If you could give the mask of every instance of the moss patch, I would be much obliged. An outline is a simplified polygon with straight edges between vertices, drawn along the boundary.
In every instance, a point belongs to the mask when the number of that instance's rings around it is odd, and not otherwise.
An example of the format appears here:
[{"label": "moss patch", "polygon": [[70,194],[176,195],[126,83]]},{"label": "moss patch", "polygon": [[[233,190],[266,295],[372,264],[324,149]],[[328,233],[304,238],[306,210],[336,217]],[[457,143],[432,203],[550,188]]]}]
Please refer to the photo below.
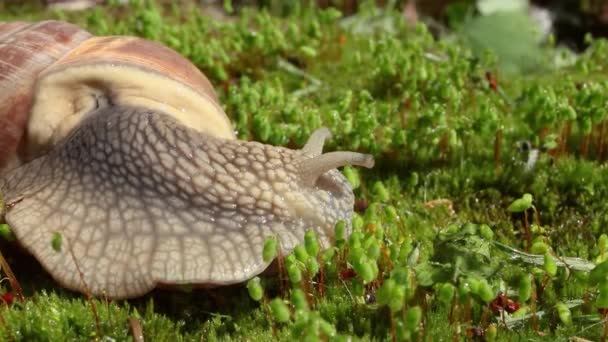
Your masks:
[{"label": "moss patch", "polygon": [[[346,176],[356,185],[357,207],[353,234],[329,251],[286,257],[292,271],[280,283],[277,276],[263,276],[264,298],[259,302],[250,299],[245,286],[178,293],[158,290],[138,300],[113,302],[94,300],[100,325],[98,331],[87,299],[58,288],[36,263],[9,243],[1,247],[26,291],[27,300],[0,308],[0,332],[7,340],[129,340],[128,317],[138,318],[148,340],[242,340],[345,339],[348,335],[365,340],[390,338],[435,340],[461,338],[553,340],[575,336],[596,340],[604,334],[599,312],[605,312],[608,285],[600,267],[590,282],[589,270],[608,258],[607,218],[608,174],[604,165],[608,150],[606,111],[606,42],[598,39],[572,66],[536,74],[503,76],[492,54],[477,56],[457,41],[436,40],[422,24],[411,28],[401,20],[399,12],[364,10],[355,17],[342,18],[340,11],[301,7],[285,18],[247,9],[223,22],[203,15],[192,3],[177,5],[131,1],[130,7],[106,6],[76,14],[45,12],[41,6],[6,6],[0,15],[3,20],[61,19],[77,23],[97,34],[136,35],[163,42],[192,60],[213,82],[240,138],[293,147],[301,147],[313,130],[324,124],[334,135],[327,148],[373,153],[378,165],[372,170],[344,169]],[[274,312],[266,303],[282,295],[287,304],[287,315]],[[293,295],[299,287],[305,292],[306,306]],[[527,193],[533,201],[510,207]],[[299,271],[304,280],[288,284]]]}]

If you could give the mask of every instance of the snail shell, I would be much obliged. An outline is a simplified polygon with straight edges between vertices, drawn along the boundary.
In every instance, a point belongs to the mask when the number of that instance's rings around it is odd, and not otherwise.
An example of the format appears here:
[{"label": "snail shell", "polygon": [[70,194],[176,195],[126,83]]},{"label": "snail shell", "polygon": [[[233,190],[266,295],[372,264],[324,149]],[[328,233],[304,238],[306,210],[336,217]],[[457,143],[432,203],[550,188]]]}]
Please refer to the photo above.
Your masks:
[{"label": "snail shell", "polygon": [[[166,112],[188,127],[220,137],[234,139],[234,134],[229,121],[219,104],[211,83],[195,66],[174,51],[157,43],[134,37],[96,37],[72,24],[54,21],[46,21],[33,24],[20,22],[0,24],[0,104],[0,127],[6,127],[0,136],[0,168],[8,164],[31,159],[47,150],[63,137],[101,100],[110,102],[116,105],[138,105]],[[27,136],[21,139],[25,131]]]},{"label": "snail shell", "polygon": [[[0,23],[0,168],[5,168],[0,177],[0,192],[5,199],[4,217],[22,245],[31,252],[58,282],[69,289],[116,298],[140,296],[158,285],[190,284],[212,286],[241,282],[263,271],[269,264],[261,258],[264,240],[274,235],[285,253],[302,241],[306,230],[314,229],[322,246],[329,246],[337,220],[351,221],[354,198],[350,185],[335,168],[349,164],[373,167],[372,156],[351,152],[322,153],[323,143],[330,135],[327,129],[316,130],[301,151],[235,139],[233,130],[207,78],[187,60],[167,47],[136,37],[96,37],[70,24],[52,21],[37,23]],[[53,248],[51,242],[58,235],[62,239],[61,249]]]}]

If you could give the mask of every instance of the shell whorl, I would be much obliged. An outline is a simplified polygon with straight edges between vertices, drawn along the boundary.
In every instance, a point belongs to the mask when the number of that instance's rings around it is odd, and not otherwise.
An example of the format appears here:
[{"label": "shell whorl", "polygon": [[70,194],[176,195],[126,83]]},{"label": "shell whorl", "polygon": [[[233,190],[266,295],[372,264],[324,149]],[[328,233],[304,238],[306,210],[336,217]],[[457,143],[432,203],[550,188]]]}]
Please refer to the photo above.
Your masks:
[{"label": "shell whorl", "polygon": [[21,23],[0,23],[0,168],[34,158],[46,151],[64,137],[80,122],[83,117],[102,102],[118,105],[140,106],[166,113],[188,127],[227,139],[235,138],[230,122],[218,102],[217,97],[208,79],[191,63],[176,52],[160,44],[135,37],[112,36],[106,37],[94,37],[89,33],[69,23],[53,21],[47,21],[35,24]]},{"label": "shell whorl", "polygon": [[39,73],[51,65],[83,41],[92,36],[88,33],[75,26],[53,21],[32,24],[23,22],[0,23],[0,170],[4,167],[17,162],[18,154],[27,123],[31,106],[34,96],[34,86]]}]

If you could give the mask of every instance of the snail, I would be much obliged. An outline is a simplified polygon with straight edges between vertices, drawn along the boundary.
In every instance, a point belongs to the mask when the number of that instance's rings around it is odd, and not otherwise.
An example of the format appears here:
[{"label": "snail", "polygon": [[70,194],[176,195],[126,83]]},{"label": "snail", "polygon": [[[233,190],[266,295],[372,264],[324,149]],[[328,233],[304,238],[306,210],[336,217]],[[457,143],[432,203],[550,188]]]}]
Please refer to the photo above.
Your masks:
[{"label": "snail", "polygon": [[191,285],[212,287],[243,282],[265,270],[269,264],[262,259],[264,241],[275,236],[284,254],[291,251],[309,229],[314,230],[322,247],[330,247],[336,222],[342,220],[350,227],[354,201],[353,189],[337,168],[346,165],[373,167],[374,161],[370,155],[344,151],[323,153],[323,143],[331,136],[327,128],[316,129],[301,150],[238,140],[209,80],[188,60],[164,45],[136,37],[114,36],[96,37],[72,24],[58,21],[0,23],[0,192],[4,198],[4,217],[20,244],[33,255],[57,282],[68,289],[120,299],[140,296],[159,286]]}]

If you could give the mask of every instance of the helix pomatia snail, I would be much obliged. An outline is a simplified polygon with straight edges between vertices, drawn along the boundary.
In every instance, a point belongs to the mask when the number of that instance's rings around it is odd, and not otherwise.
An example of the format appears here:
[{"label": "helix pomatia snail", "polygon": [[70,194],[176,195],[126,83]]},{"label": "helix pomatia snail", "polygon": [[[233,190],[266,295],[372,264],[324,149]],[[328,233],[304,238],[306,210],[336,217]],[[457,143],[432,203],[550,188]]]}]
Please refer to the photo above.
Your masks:
[{"label": "helix pomatia snail", "polygon": [[[351,152],[322,153],[323,141],[329,137],[328,129],[317,129],[301,151],[237,140],[209,82],[203,74],[187,60],[167,47],[137,37],[95,37],[71,24],[54,21],[37,23],[0,23],[0,171],[0,189],[5,201],[4,216],[20,243],[31,252],[58,282],[70,289],[84,291],[83,280],[94,295],[122,298],[142,295],[158,285],[192,284],[210,286],[241,282],[263,271],[269,265],[261,259],[264,239],[275,235],[285,253],[302,240],[306,230],[314,228],[324,248],[330,244],[337,220],[351,221],[354,196],[345,178],[335,168],[349,164],[373,167],[372,156]],[[64,247],[57,251],[52,248],[51,239],[58,234],[62,237]]]}]

